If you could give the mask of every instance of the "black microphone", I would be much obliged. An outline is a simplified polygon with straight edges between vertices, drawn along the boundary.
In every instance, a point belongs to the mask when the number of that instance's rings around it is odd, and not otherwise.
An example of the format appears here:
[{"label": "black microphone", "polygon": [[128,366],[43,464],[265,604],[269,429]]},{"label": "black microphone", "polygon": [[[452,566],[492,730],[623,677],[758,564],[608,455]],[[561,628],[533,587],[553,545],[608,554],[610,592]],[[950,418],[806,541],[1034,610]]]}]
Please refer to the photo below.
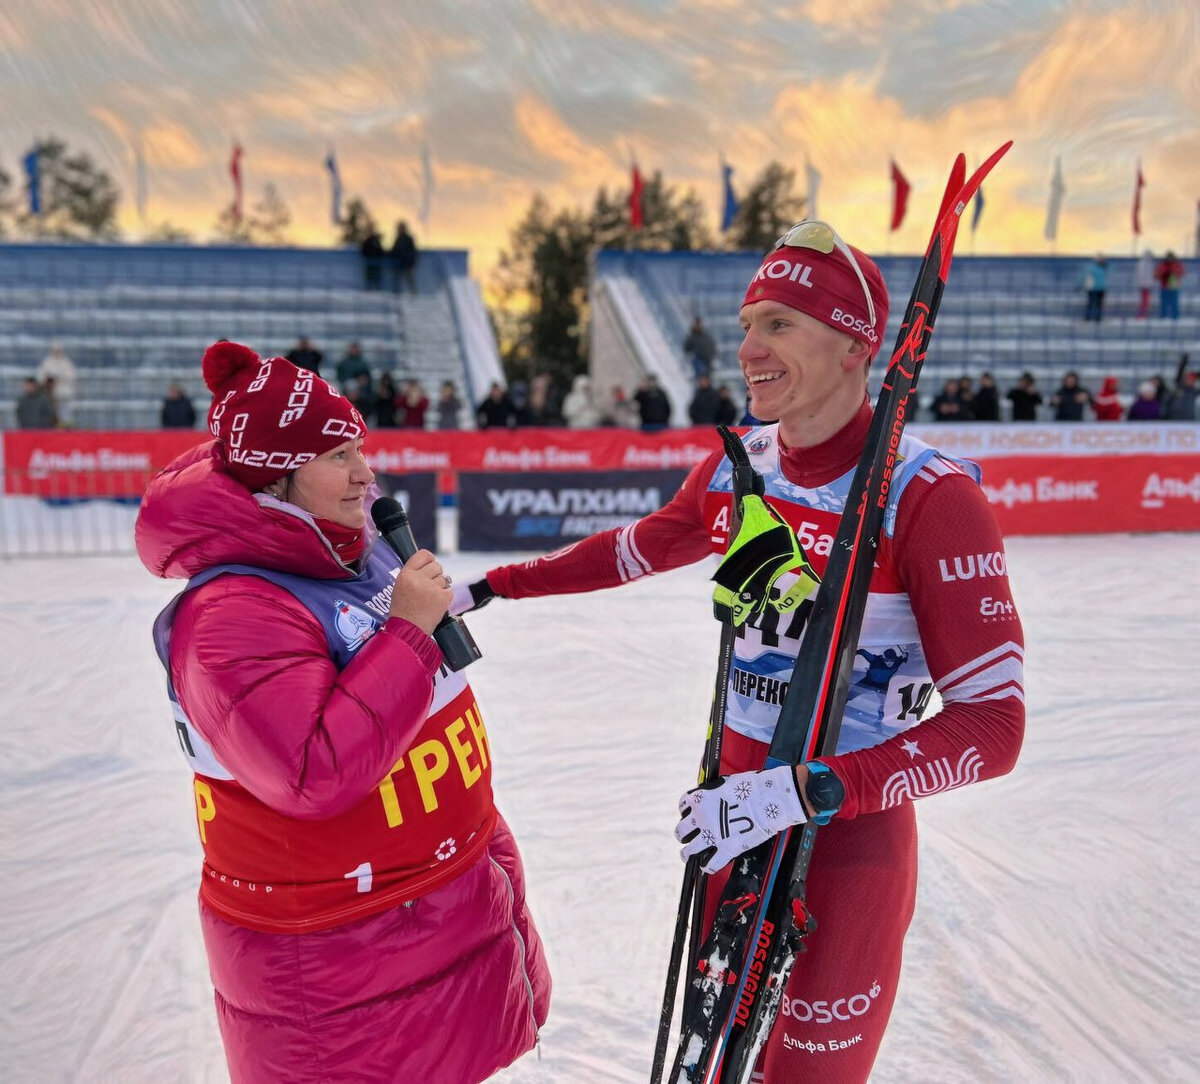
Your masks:
[{"label": "black microphone", "polygon": [[[374,501],[371,510],[372,518],[380,535],[403,561],[407,562],[418,550],[406,512],[396,499],[384,496]],[[447,613],[431,634],[442,652],[446,666],[452,671],[460,670],[482,656],[481,652],[464,623],[458,618]]]}]

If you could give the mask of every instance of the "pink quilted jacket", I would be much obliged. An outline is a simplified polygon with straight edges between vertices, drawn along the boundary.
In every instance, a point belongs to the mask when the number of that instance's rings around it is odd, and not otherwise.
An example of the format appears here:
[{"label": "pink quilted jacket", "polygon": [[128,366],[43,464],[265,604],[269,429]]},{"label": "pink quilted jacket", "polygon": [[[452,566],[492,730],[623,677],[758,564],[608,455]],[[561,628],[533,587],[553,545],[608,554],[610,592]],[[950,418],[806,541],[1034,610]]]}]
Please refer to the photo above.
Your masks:
[{"label": "pink quilted jacket", "polygon": [[[484,856],[449,883],[413,902],[331,929],[295,935],[269,934],[230,924],[202,905],[201,916],[222,1036],[234,1084],[293,1082],[479,1082],[532,1048],[549,1009],[550,979],[541,943],[525,903],[524,874],[515,840],[502,818]],[[268,583],[247,577],[243,608],[223,601],[223,655],[236,660],[223,674],[194,664],[197,653],[211,649],[190,639],[191,615],[203,610],[204,585],[180,611],[171,637],[171,670],[190,720],[210,744],[217,759],[259,799],[285,815],[308,819],[331,815],[378,784],[421,724],[438,655],[430,640],[406,621],[368,647],[391,654],[342,683],[335,669],[295,665],[272,684],[293,710],[279,713],[279,730],[269,735],[245,731],[214,715],[231,689],[252,687],[267,654],[277,676],[280,653],[300,659],[326,649],[321,628],[298,601]],[[150,482],[135,528],[139,556],[150,571],[162,577],[189,577],[216,564],[241,563],[318,578],[344,578],[349,574],[310,525],[261,506],[245,489],[224,474],[212,444],[186,452]],[[278,607],[295,608],[286,621],[271,620]],[[264,624],[271,631],[271,652],[262,652]]]}]

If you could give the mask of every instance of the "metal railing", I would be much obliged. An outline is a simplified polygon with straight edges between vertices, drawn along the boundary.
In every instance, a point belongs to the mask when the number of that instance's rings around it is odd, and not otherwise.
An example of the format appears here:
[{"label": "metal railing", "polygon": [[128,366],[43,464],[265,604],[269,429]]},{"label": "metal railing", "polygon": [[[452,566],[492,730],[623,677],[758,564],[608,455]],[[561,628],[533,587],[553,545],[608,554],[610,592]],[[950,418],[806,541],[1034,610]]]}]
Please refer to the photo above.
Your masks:
[{"label": "metal railing", "polygon": [[85,491],[69,477],[49,476],[35,480],[37,493],[27,492],[32,488],[29,470],[5,468],[4,493],[0,497],[0,553],[1,557],[116,554],[132,554],[134,550],[133,531],[140,499],[127,494],[142,492],[152,476],[149,470],[115,471],[89,476]]}]

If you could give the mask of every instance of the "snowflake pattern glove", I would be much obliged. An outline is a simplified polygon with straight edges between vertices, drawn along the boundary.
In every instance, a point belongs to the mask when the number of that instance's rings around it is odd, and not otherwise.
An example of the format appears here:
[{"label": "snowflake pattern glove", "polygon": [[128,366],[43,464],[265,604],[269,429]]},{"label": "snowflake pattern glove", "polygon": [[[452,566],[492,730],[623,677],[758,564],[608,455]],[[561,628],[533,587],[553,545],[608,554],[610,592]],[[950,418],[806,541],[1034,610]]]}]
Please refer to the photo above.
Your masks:
[{"label": "snowflake pattern glove", "polygon": [[712,786],[693,789],[683,794],[679,804],[681,819],[675,830],[676,839],[684,845],[680,856],[685,860],[697,855],[705,872],[715,873],[739,855],[759,845],[787,827],[803,824],[807,818],[796,788],[794,770],[786,765],[762,771],[739,773],[719,778]]}]

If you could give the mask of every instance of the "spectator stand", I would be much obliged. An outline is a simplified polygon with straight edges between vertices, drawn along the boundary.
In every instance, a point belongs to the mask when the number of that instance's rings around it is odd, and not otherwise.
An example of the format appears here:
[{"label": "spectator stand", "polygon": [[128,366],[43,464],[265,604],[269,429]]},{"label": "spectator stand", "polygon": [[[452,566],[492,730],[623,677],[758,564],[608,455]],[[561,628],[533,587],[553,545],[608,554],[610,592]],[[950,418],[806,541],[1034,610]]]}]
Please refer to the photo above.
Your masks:
[{"label": "spectator stand", "polygon": [[595,392],[602,399],[614,385],[619,385],[631,396],[647,373],[654,375],[671,404],[671,423],[675,426],[689,426],[687,409],[694,392],[690,370],[680,363],[679,349],[670,339],[671,322],[664,310],[667,300],[648,290],[634,277],[609,264],[605,257],[629,254],[600,252],[590,280],[591,324],[589,367]]},{"label": "spectator stand", "polygon": [[[1154,374],[1170,379],[1181,353],[1200,356],[1200,260],[1186,260],[1179,320],[1160,319],[1156,302],[1148,319],[1136,318],[1139,300],[1134,281],[1135,259],[1108,259],[1109,283],[1102,322],[1083,322],[1084,300],[1080,277],[1086,256],[1000,257],[961,255],[957,256],[922,377],[923,399],[946,380],[990,370],[1003,394],[1026,369],[1033,372],[1044,393],[1057,386],[1065,369],[1075,369],[1084,385],[1097,388],[1104,376],[1117,375],[1127,391]],[[625,294],[635,290],[658,326],[668,354],[655,360],[661,367],[672,366],[690,386],[690,374],[680,346],[694,317],[699,314],[718,344],[713,384],[727,383],[737,392],[742,386],[735,354],[742,337],[737,315],[746,286],[761,261],[758,253],[658,253],[603,251],[596,255],[592,281],[593,310],[591,370],[598,387],[617,381],[632,387],[645,369],[628,372],[637,357],[621,347],[621,339],[633,337],[630,328],[595,313],[614,283]],[[919,263],[917,256],[878,258],[893,304],[884,338],[885,352],[894,342]],[[876,365],[871,388],[876,390],[883,368]]]},{"label": "spectator stand", "polygon": [[493,330],[477,282],[464,274],[451,277],[448,282],[448,292],[462,344],[466,384],[457,388],[465,404],[460,412],[460,428],[475,428],[474,406],[483,401],[493,383],[507,384]]},{"label": "spectator stand", "polygon": [[204,348],[219,337],[243,341],[265,355],[286,353],[303,334],[324,353],[329,374],[348,341],[359,340],[371,368],[421,380],[428,389],[447,379],[468,388],[467,361],[489,351],[479,327],[491,333],[478,291],[469,289],[466,251],[423,250],[417,269],[417,294],[363,289],[363,263],[357,251],[333,249],[62,244],[0,246],[0,427],[13,426],[12,405],[24,377],[32,373],[52,342],[58,341],[79,370],[75,415],[76,428],[157,428],[161,398],[172,379],[183,384],[201,413],[207,409],[208,395],[199,378],[198,363]]}]

